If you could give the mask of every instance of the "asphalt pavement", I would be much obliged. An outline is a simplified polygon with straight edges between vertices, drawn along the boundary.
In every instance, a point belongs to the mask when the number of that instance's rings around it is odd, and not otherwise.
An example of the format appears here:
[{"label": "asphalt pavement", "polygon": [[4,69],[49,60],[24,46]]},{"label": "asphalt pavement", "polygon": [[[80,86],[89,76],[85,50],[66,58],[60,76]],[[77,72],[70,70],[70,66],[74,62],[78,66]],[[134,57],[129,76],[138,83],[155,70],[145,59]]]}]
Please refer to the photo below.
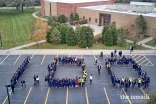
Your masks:
[{"label": "asphalt pavement", "polygon": [[[44,81],[44,77],[48,74],[47,66],[52,62],[52,59],[57,55],[37,54],[31,54],[23,55],[0,55],[0,103],[4,104],[8,104],[6,90],[5,85],[9,84],[11,78],[17,69],[23,61],[28,55],[32,58],[27,68],[21,77],[19,81],[15,87],[15,93],[11,93],[10,98],[11,104],[54,104],[91,104],[145,104],[144,100],[125,99],[121,99],[121,96],[142,96],[150,93],[156,90],[156,86],[155,81],[156,77],[155,76],[156,71],[154,67],[156,64],[156,55],[132,55],[136,61],[142,65],[142,69],[146,71],[151,78],[151,82],[149,88],[143,89],[139,89],[137,88],[133,89],[129,88],[127,92],[120,88],[115,88],[112,86],[110,78],[104,64],[105,62],[105,56],[102,60],[98,58],[98,62],[102,67],[101,74],[99,75],[94,62],[94,55],[72,55],[70,56],[83,57],[85,60],[86,66],[88,77],[87,75],[87,80],[84,87],[78,88],[49,88],[47,82]],[[82,71],[81,67],[74,66],[68,65],[58,65],[57,72],[57,77],[68,77],[68,78],[77,76],[81,76]],[[131,66],[119,66],[113,65],[113,69],[115,74],[118,78],[125,77],[131,77],[138,78],[137,72],[133,71]],[[33,74],[40,76],[40,84],[36,86],[33,85]],[[26,82],[26,88],[22,88],[20,82],[23,78]],[[89,78],[90,74],[93,74],[93,83],[91,86],[89,83]],[[126,55],[126,57],[130,57],[130,55]],[[64,54],[60,56],[65,56]],[[99,57],[98,55],[95,56]],[[10,87],[9,90],[10,92]]]}]

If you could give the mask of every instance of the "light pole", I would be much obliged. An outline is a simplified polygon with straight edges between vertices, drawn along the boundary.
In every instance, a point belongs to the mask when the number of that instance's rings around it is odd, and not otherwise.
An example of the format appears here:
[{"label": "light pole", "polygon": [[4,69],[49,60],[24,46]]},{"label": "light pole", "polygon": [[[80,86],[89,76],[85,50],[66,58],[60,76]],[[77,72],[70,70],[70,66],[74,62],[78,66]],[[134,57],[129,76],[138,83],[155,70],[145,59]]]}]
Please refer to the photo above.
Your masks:
[{"label": "light pole", "polygon": [[0,37],[1,45],[1,49],[3,49],[2,42],[2,32],[0,32]]},{"label": "light pole", "polygon": [[10,99],[9,94],[8,87],[10,87],[10,85],[5,85],[7,90],[8,102],[10,104]]},{"label": "light pole", "polygon": [[86,49],[88,49],[88,36],[89,32],[86,32]]}]

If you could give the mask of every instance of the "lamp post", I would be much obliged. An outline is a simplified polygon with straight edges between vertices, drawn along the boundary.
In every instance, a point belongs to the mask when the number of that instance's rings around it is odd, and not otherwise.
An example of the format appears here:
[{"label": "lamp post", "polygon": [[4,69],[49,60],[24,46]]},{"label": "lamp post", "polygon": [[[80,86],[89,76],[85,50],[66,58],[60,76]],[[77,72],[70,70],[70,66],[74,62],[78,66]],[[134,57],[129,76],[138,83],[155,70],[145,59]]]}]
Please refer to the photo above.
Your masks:
[{"label": "lamp post", "polygon": [[2,32],[0,32],[0,37],[1,45],[1,49],[3,49],[2,42]]},{"label": "lamp post", "polygon": [[10,87],[10,85],[5,85],[7,90],[8,102],[10,104],[10,100],[9,95],[8,87]]},{"label": "lamp post", "polygon": [[87,43],[86,49],[88,49],[88,36],[89,32],[86,32],[86,45]]}]

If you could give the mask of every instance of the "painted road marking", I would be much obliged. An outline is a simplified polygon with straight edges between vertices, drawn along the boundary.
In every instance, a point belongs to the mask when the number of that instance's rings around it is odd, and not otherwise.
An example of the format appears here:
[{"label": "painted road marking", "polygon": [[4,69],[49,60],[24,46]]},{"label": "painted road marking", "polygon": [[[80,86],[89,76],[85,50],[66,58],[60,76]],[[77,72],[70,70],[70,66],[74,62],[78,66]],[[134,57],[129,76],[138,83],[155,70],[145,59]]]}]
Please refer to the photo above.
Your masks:
[{"label": "painted road marking", "polygon": [[144,55],[140,55],[136,58],[134,59],[137,59],[142,56]]},{"label": "painted road marking", "polygon": [[67,86],[66,97],[66,104],[68,104],[68,88]]},{"label": "painted road marking", "polygon": [[28,98],[32,89],[32,86],[29,90],[29,91],[24,102],[24,104],[26,104]]},{"label": "painted road marking", "polygon": [[143,57],[137,61],[138,60],[134,59],[138,62],[137,63],[143,59],[145,58]]},{"label": "painted road marking", "polygon": [[2,64],[9,56],[8,54],[1,62],[0,64]]},{"label": "painted road marking", "polygon": [[21,56],[21,53],[16,60],[13,65],[15,65],[17,61],[18,61]]},{"label": "painted road marking", "polygon": [[89,104],[88,95],[87,88],[85,86],[86,98],[86,103]]},{"label": "painted road marking", "polygon": [[44,104],[47,104],[47,102],[50,90],[50,88],[49,86],[46,97]]},{"label": "painted road marking", "polygon": [[[6,104],[5,103],[8,98],[8,97],[7,95],[2,104]],[[12,92],[12,91],[13,90],[9,91]]]},{"label": "painted road marking", "polygon": [[41,66],[43,64],[46,54],[45,53],[41,62]]},{"label": "painted road marking", "polygon": [[104,87],[104,91],[108,102],[108,104],[110,104],[110,101],[108,96],[107,93],[106,89]]},{"label": "painted road marking", "polygon": [[139,89],[144,93],[142,94],[146,95],[145,91],[141,88]]},{"label": "painted road marking", "polygon": [[150,62],[152,66],[154,66],[150,60],[144,55],[145,58]]},{"label": "painted road marking", "polygon": [[131,55],[132,58],[135,58],[136,55]]},{"label": "painted road marking", "polygon": [[33,54],[30,59],[32,59],[34,55],[35,54]]},{"label": "painted road marking", "polygon": [[140,65],[146,61],[148,60],[145,60],[140,63],[138,64]]},{"label": "painted road marking", "polygon": [[126,96],[127,100],[128,100],[129,104],[132,104],[130,100],[128,95],[127,94],[124,90],[122,87],[122,89],[123,91]]}]

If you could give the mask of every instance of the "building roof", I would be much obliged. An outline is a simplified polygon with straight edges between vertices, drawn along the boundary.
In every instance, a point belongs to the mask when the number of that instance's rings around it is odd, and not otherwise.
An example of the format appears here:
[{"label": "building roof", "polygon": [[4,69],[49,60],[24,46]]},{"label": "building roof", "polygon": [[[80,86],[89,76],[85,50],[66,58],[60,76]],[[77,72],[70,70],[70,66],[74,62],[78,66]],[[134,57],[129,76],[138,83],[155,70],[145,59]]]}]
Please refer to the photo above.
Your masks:
[{"label": "building roof", "polygon": [[146,6],[153,6],[154,4],[155,3],[145,2],[135,2],[131,1],[130,4],[131,5]]},{"label": "building roof", "polygon": [[[95,6],[81,7],[77,7],[79,8],[83,8],[91,10],[104,11],[109,12],[120,13],[127,14],[140,15],[151,17],[156,17],[156,12],[148,13],[140,13],[132,12],[124,11],[114,10],[106,9],[106,5],[97,5],[99,6]],[[156,9],[156,8],[154,8],[154,12]]]},{"label": "building roof", "polygon": [[75,3],[80,3],[91,2],[95,2],[106,1],[110,1],[108,0],[43,0],[46,1],[51,2],[55,2],[68,3],[72,3],[70,4]]}]

